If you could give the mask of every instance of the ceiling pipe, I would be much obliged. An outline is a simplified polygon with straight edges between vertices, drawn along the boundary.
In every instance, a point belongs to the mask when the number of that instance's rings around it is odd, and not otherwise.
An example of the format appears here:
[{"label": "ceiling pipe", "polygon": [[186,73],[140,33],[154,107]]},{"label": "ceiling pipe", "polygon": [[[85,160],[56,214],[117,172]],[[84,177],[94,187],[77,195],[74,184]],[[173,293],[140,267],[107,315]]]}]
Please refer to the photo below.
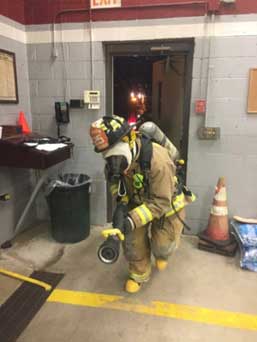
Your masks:
[{"label": "ceiling pipe", "polygon": [[117,8],[107,8],[103,10],[126,9],[138,9],[153,8],[164,7],[162,8],[171,7],[175,7],[186,6],[195,5],[204,6],[207,14],[208,13],[210,14],[214,12],[218,13],[217,12],[219,11],[221,0],[190,0],[181,2],[163,3],[157,3],[143,4],[127,5]]},{"label": "ceiling pipe", "polygon": [[[109,7],[103,9],[105,10],[126,9],[139,9],[162,7],[177,7],[184,6],[197,5],[201,6],[201,5],[205,6],[207,12],[213,12],[213,11],[217,12],[219,8],[220,4],[220,0],[192,0],[190,1],[177,2],[169,3],[156,3],[146,4],[128,5],[117,8],[113,8]],[[71,9],[63,10],[57,13],[54,18],[53,24],[56,24],[57,19],[61,16],[67,14],[77,13],[82,12],[89,12],[90,17],[92,20],[92,12],[96,9],[92,9],[90,5],[90,0],[89,3],[88,8]]]},{"label": "ceiling pipe", "polygon": [[[192,0],[190,1],[177,2],[169,3],[162,3],[142,4],[123,6],[117,9],[140,9],[153,8],[162,7],[160,8],[187,6],[193,5],[204,6],[205,8],[205,14],[207,13],[218,12],[220,4],[220,0]],[[90,0],[88,2],[88,8],[67,9],[61,11],[56,14],[52,23],[52,29],[53,51],[53,56],[56,57],[55,44],[55,25],[58,18],[66,14],[71,14],[78,13],[89,12],[89,22],[93,21],[93,17],[92,13],[94,9],[92,9],[90,4]],[[113,10],[117,8],[106,8],[103,10]]]},{"label": "ceiling pipe", "polygon": [[[157,8],[161,8],[189,6],[193,5],[200,6],[205,6],[205,15],[217,12],[219,9],[220,4],[220,0],[192,0],[190,1],[177,2],[169,3],[165,3],[139,4],[135,5],[123,6],[118,9],[138,9]],[[52,55],[55,59],[58,55],[56,47],[55,38],[55,26],[58,18],[62,16],[67,14],[71,14],[87,12],[89,13],[90,33],[90,49],[91,71],[91,88],[93,88],[93,48],[92,44],[93,36],[92,30],[93,12],[94,9],[91,8],[91,4],[90,0],[88,0],[88,8],[67,9],[61,11],[56,14],[52,23],[52,44],[53,48],[52,51]],[[113,10],[117,8],[107,8],[103,10]]]},{"label": "ceiling pipe", "polygon": [[210,26],[210,30],[208,33],[209,37],[208,48],[208,55],[207,74],[206,94],[206,104],[205,123],[205,127],[208,127],[208,120],[210,116],[210,103],[212,87],[212,80],[214,67],[211,62],[212,47],[213,35],[214,37],[215,21],[216,17],[215,13],[212,13],[209,24]]},{"label": "ceiling pipe", "polygon": [[76,9],[71,9],[63,10],[59,12],[56,14],[52,23],[52,55],[55,59],[58,55],[55,44],[55,28],[56,22],[58,18],[59,17],[66,14],[72,14],[77,13],[88,12],[89,10],[89,8],[80,8]]},{"label": "ceiling pipe", "polygon": [[205,5],[208,9],[209,1],[210,0],[203,0],[205,1],[197,0],[192,0],[190,1],[177,2],[169,3],[161,3],[143,4],[131,5],[123,6],[120,8],[125,9],[137,9],[141,8],[143,9],[147,8],[166,7],[175,7],[193,5]]},{"label": "ceiling pipe", "polygon": [[57,13],[54,18],[52,25],[53,39],[53,56],[57,58],[57,53],[55,43],[55,26],[58,18],[62,16],[67,14],[71,14],[87,12],[89,13],[89,22],[90,48],[90,75],[91,73],[90,82],[91,88],[92,90],[94,86],[93,77],[94,70],[93,69],[93,45],[92,47],[93,40],[92,23],[93,19],[92,14],[92,10],[90,1],[88,1],[88,8],[83,8],[71,9],[63,10]]},{"label": "ceiling pipe", "polygon": [[95,86],[94,77],[94,64],[93,47],[93,30],[92,23],[93,19],[92,14],[91,2],[89,0],[89,26],[90,44],[90,86],[91,90],[94,90],[94,84]]}]

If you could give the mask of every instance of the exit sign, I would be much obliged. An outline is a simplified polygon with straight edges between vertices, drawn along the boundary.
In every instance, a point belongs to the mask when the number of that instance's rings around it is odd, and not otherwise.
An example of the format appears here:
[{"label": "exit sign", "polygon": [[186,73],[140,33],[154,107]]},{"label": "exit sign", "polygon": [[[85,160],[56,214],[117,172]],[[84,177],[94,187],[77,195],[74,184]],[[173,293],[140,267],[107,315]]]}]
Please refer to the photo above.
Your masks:
[{"label": "exit sign", "polygon": [[121,0],[91,0],[91,8],[94,9],[113,8],[117,7],[121,7]]}]

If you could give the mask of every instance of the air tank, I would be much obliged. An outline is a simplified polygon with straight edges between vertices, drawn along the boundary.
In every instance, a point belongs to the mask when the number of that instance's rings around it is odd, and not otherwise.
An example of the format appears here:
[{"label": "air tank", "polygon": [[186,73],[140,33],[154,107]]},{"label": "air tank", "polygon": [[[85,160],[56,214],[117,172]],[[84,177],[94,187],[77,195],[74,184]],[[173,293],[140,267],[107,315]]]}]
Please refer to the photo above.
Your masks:
[{"label": "air tank", "polygon": [[139,127],[139,132],[146,135],[152,140],[164,147],[168,150],[171,159],[174,161],[179,158],[179,153],[177,149],[162,131],[154,122],[149,121],[144,123]]}]

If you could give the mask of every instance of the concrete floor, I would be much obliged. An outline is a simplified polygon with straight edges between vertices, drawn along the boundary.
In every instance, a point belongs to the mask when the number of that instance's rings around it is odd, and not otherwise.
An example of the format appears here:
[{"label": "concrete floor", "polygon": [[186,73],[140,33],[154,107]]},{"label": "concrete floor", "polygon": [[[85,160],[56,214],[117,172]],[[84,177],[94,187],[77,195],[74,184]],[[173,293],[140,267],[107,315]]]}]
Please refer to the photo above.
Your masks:
[{"label": "concrete floor", "polygon": [[[58,287],[65,290],[82,291],[122,296],[131,304],[148,304],[152,301],[159,301],[203,307],[215,310],[222,310],[257,315],[257,274],[241,270],[237,258],[228,258],[201,251],[196,248],[197,238],[184,237],[181,246],[172,259],[167,270],[161,274],[154,270],[151,281],[145,285],[141,292],[135,295],[128,295],[123,290],[123,284],[126,278],[126,264],[122,255],[116,264],[108,266],[99,262],[96,255],[97,248],[101,242],[100,231],[96,226],[91,232],[90,237],[86,240],[74,245],[65,245],[63,254],[56,263],[45,268],[49,271],[66,273]],[[17,342],[83,342],[87,341],[94,342],[128,342],[132,341],[149,342],[161,341],[166,342],[189,342],[193,341],[210,342],[218,341],[257,342],[257,331],[239,329],[169,318],[101,308],[92,308],[59,303],[46,302],[42,308],[19,338]],[[6,278],[1,276],[0,294],[0,305],[17,288],[18,284],[16,280]],[[27,274],[31,272],[30,268],[23,263],[0,256],[0,267],[4,267]]]}]

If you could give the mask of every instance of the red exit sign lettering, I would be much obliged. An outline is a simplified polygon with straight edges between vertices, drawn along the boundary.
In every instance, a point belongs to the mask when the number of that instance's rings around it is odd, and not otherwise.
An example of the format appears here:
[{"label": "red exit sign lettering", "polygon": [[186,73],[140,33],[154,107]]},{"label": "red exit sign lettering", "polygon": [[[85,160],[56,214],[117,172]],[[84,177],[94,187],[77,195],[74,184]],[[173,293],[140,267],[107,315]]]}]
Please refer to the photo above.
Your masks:
[{"label": "red exit sign lettering", "polygon": [[121,7],[121,0],[91,0],[91,8],[93,9],[104,8],[108,8]]}]

